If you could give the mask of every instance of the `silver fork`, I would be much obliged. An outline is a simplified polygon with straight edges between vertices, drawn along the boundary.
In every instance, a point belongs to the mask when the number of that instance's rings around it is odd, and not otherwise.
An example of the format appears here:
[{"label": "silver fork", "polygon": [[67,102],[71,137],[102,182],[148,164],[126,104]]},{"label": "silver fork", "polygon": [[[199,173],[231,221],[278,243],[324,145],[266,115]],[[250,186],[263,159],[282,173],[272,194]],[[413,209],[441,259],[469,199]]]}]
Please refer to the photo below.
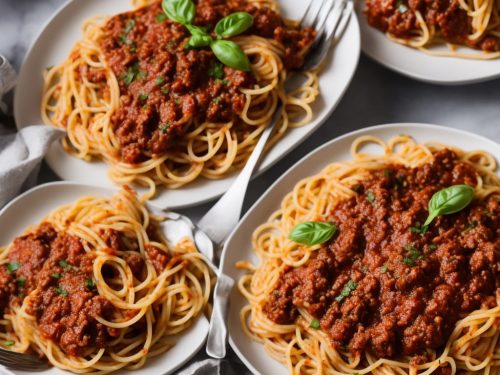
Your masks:
[{"label": "silver fork", "polygon": [[[267,142],[279,120],[282,107],[282,102],[277,107],[275,113],[269,126],[265,129],[245,166],[229,189],[211,209],[202,217],[197,226],[213,240],[215,244],[216,254],[205,254],[216,262],[221,254],[221,245],[236,226],[240,218],[245,196],[250,179],[260,160]],[[349,0],[311,0],[300,22],[300,27],[315,27],[317,35],[305,59],[304,70],[311,70],[320,66],[332,46],[332,42],[339,39],[346,27],[353,9],[353,2]],[[214,290],[214,303],[206,349],[207,354],[214,358],[224,358],[226,354],[227,329],[226,320],[228,299],[234,282],[229,282],[226,275],[224,279],[219,279]]]}]

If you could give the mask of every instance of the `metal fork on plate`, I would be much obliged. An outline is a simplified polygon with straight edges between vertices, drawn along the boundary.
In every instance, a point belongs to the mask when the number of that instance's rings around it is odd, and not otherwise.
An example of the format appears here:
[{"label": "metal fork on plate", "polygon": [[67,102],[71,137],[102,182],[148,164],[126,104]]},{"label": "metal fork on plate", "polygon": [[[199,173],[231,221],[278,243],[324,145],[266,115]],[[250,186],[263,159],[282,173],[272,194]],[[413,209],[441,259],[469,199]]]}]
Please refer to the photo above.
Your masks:
[{"label": "metal fork on plate", "polygon": [[[226,354],[227,329],[226,318],[228,298],[234,283],[232,279],[220,272],[214,264],[218,262],[224,241],[236,226],[240,218],[244,200],[250,179],[260,160],[268,140],[279,121],[283,104],[278,104],[271,122],[263,132],[257,144],[245,166],[230,188],[197,224],[193,225],[189,218],[175,213],[168,213],[167,219],[172,225],[165,225],[164,230],[167,237],[178,232],[179,224],[184,229],[189,231],[198,248],[217,275],[218,279],[214,292],[214,303],[206,349],[208,355],[215,358],[223,358]],[[300,23],[300,27],[312,27],[317,31],[317,35],[306,56],[303,70],[307,71],[319,67],[332,47],[332,42],[340,38],[348,22],[353,9],[353,4],[351,0],[311,0]],[[40,371],[47,368],[47,362],[34,355],[17,353],[0,348],[0,364],[8,368],[26,371]]]}]

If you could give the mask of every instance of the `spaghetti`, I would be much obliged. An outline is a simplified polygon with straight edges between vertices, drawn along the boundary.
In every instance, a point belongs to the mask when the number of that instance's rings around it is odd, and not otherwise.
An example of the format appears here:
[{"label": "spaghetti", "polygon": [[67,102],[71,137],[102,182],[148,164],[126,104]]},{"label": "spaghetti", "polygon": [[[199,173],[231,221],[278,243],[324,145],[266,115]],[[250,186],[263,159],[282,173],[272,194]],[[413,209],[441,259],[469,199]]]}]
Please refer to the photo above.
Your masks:
[{"label": "spaghetti", "polygon": [[[425,4],[398,0],[387,2],[376,0],[368,0],[365,4],[365,12],[369,24],[385,32],[388,38],[392,41],[418,49],[430,55],[456,57],[472,59],[495,59],[500,57],[500,3],[495,0],[470,1],[466,0],[453,0],[442,2],[436,1]],[[464,52],[459,49],[460,46],[467,46],[483,51],[475,53]],[[446,44],[449,50],[434,48]]]},{"label": "spaghetti", "polygon": [[209,270],[189,238],[172,247],[165,242],[159,228],[161,218],[150,215],[131,190],[125,189],[112,198],[86,197],[71,204],[54,209],[39,225],[29,229],[0,252],[0,301],[3,312],[1,339],[0,344],[14,352],[25,352],[31,349],[44,356],[54,366],[77,373],[109,373],[123,368],[137,369],[143,366],[148,358],[162,354],[176,344],[172,336],[186,330],[207,306],[212,284]]},{"label": "spaghetti", "polygon": [[153,197],[158,185],[176,189],[200,177],[218,179],[244,166],[260,135],[270,121],[280,99],[284,104],[281,120],[269,146],[273,145],[290,128],[302,126],[310,122],[313,116],[311,106],[319,94],[317,72],[305,72],[302,84],[292,92],[285,92],[283,86],[289,70],[303,66],[303,57],[315,34],[312,29],[298,29],[294,24],[281,18],[275,1],[239,0],[228,2],[198,1],[196,23],[200,26],[210,26],[228,12],[244,10],[253,15],[254,24],[246,34],[233,39],[250,59],[251,73],[234,70],[220,65],[209,50],[189,50],[184,47],[190,36],[185,28],[166,18],[159,1],[135,1],[136,10],[109,18],[98,17],[85,22],[82,27],[83,39],[74,46],[67,60],[45,72],[41,111],[44,123],[67,130],[63,148],[77,157],[88,161],[98,157],[108,162],[110,178],[120,184],[137,183],[150,187],[145,198]]},{"label": "spaghetti", "polygon": [[[238,288],[249,302],[240,312],[242,328],[249,337],[260,343],[273,358],[283,363],[291,374],[452,374],[470,373],[500,374],[500,287],[498,261],[500,206],[500,179],[495,175],[496,163],[491,155],[483,151],[466,152],[435,144],[417,144],[409,136],[398,136],[386,142],[369,136],[356,139],[352,146],[353,161],[329,164],[321,173],[301,180],[281,202],[281,208],[254,232],[251,242],[261,263],[255,266],[248,262],[239,262],[236,266],[249,272],[239,280]],[[425,220],[428,200],[439,184],[466,183],[475,186],[475,202],[461,213],[443,217],[425,229],[415,220]],[[324,245],[303,246],[290,240],[287,236],[298,223],[311,222],[331,222],[337,231],[332,240]],[[362,147],[377,145],[384,151],[380,154],[365,153]]]}]

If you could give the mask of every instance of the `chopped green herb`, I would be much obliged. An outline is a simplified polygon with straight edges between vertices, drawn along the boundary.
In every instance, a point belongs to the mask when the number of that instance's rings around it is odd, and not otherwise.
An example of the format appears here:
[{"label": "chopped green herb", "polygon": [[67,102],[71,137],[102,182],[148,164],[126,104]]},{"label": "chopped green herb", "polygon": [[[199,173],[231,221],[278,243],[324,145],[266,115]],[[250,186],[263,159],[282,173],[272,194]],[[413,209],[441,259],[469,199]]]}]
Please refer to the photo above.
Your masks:
[{"label": "chopped green herb", "polygon": [[278,290],[274,290],[273,292],[273,296],[277,298],[280,296],[280,291]]},{"label": "chopped green herb", "polygon": [[215,81],[215,83],[224,85],[225,86],[229,86],[230,82],[228,79],[218,79],[218,77]]},{"label": "chopped green herb", "polygon": [[312,328],[316,330],[320,328],[320,324],[319,320],[315,319],[313,319],[310,324],[310,328]]},{"label": "chopped green herb", "polygon": [[182,103],[181,99],[176,99],[175,102],[176,105],[180,105]]},{"label": "chopped green herb", "polygon": [[466,227],[464,231],[464,233],[466,233],[475,228],[476,226],[477,228],[478,223],[477,221],[473,221],[469,223]]},{"label": "chopped green herb", "polygon": [[157,76],[159,77],[156,77],[155,81],[157,85],[159,85],[165,82],[165,78],[161,76]]},{"label": "chopped green herb", "polygon": [[381,272],[384,273],[386,273],[388,269],[388,268],[387,264],[384,264],[381,268]]},{"label": "chopped green herb", "polygon": [[71,270],[71,269],[75,270],[78,268],[70,264],[65,260],[64,259],[59,261],[59,265],[64,269],[67,270]]},{"label": "chopped green herb", "polygon": [[174,49],[177,45],[176,41],[172,40],[173,41],[168,42],[166,46],[167,47],[167,51],[168,50]]},{"label": "chopped green herb", "polygon": [[61,278],[61,274],[57,272],[52,274],[51,273],[51,277],[55,279],[59,279]]},{"label": "chopped green herb", "polygon": [[165,88],[163,88],[160,90],[164,95],[168,95],[169,93],[169,89]]},{"label": "chopped green herb", "polygon": [[11,262],[6,264],[6,267],[9,273],[13,273],[14,272],[18,269],[19,269],[20,265],[18,262]]},{"label": "chopped green herb", "polygon": [[142,70],[138,72],[137,75],[137,79],[141,79],[142,80],[146,78],[147,77],[147,73],[146,71],[142,71]]},{"label": "chopped green herb", "polygon": [[169,124],[163,124],[165,125],[161,125],[160,129],[160,133],[162,134],[166,134],[171,125]]},{"label": "chopped green herb", "polygon": [[415,265],[415,261],[412,258],[406,257],[404,258],[403,259],[403,263],[410,266],[414,266]]},{"label": "chopped green herb", "polygon": [[411,233],[418,234],[420,234],[422,237],[428,230],[428,226],[420,225],[419,221],[415,224],[417,225],[410,228]]},{"label": "chopped green herb", "polygon": [[421,253],[417,248],[410,244],[406,244],[404,248],[408,253],[407,257],[403,258],[403,262],[407,265],[411,266],[415,265],[416,260],[423,259],[424,257]]},{"label": "chopped green herb", "polygon": [[124,44],[130,46],[134,44],[134,42],[133,41],[128,39],[125,35],[120,35],[119,38]]},{"label": "chopped green herb", "polygon": [[56,287],[55,290],[56,294],[61,295],[61,296],[66,297],[68,296],[68,292],[63,288],[65,287]]},{"label": "chopped green herb", "polygon": [[212,102],[214,102],[216,104],[220,104],[222,99],[219,97],[217,97],[213,99]]},{"label": "chopped green herb", "polygon": [[369,202],[369,203],[373,205],[374,203],[376,198],[374,193],[372,191],[368,191],[366,195],[366,197]]},{"label": "chopped green herb", "polygon": [[214,62],[211,66],[208,71],[208,75],[211,77],[219,79],[223,79],[224,77],[224,67],[222,63],[218,62]]},{"label": "chopped green herb", "polygon": [[127,72],[122,74],[120,78],[127,86],[131,84],[137,76],[139,72],[139,65],[140,64],[136,63],[129,67],[128,66]]},{"label": "chopped green herb", "polygon": [[404,186],[404,182],[405,178],[404,175],[400,175],[396,177],[394,181],[394,187],[397,191],[398,190]]},{"label": "chopped green herb", "polygon": [[383,172],[385,177],[388,178],[391,176],[392,171],[389,169],[384,169],[384,171]]},{"label": "chopped green herb", "polygon": [[6,346],[13,346],[15,343],[15,341],[11,340],[7,340],[9,341],[5,341],[4,344]]},{"label": "chopped green herb", "polygon": [[85,280],[85,287],[90,290],[96,289],[95,288],[96,286],[94,280],[91,278],[89,278]]},{"label": "chopped green herb", "polygon": [[367,266],[364,266],[360,267],[360,268],[363,273],[367,273],[368,272],[368,268]]},{"label": "chopped green herb", "polygon": [[159,23],[160,23],[166,20],[167,18],[166,14],[164,13],[160,13],[154,18],[156,18],[156,22]]},{"label": "chopped green herb", "polygon": [[349,280],[345,285],[341,292],[340,293],[335,299],[337,302],[341,302],[344,298],[348,297],[352,291],[353,291],[357,288],[358,284],[352,280]]},{"label": "chopped green herb", "polygon": [[144,101],[148,99],[149,95],[145,93],[140,93],[138,97],[139,100]]},{"label": "chopped green herb", "polygon": [[430,244],[429,247],[430,250],[436,250],[438,246],[435,244]]},{"label": "chopped green herb", "polygon": [[125,34],[131,33],[129,32],[134,28],[136,23],[134,19],[130,19],[132,20],[129,20],[124,30]]},{"label": "chopped green herb", "polygon": [[21,277],[17,278],[16,282],[18,286],[23,287],[25,284],[25,280],[26,282],[25,278]]}]

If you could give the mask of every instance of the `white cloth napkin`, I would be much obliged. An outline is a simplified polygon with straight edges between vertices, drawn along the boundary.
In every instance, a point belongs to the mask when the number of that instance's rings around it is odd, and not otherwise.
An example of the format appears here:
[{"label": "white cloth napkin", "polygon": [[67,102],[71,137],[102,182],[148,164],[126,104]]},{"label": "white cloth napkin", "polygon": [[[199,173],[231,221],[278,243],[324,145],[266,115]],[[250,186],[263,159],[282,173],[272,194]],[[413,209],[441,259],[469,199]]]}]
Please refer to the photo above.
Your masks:
[{"label": "white cloth napkin", "polygon": [[[63,132],[44,125],[35,125],[24,128],[16,134],[9,134],[1,123],[0,126],[1,134],[0,139],[0,207],[4,206],[8,202],[22,191],[30,187],[35,184],[40,164],[50,144],[61,136]],[[0,54],[0,111],[6,111],[6,106],[2,101],[2,95],[14,87],[16,75],[14,70],[7,60]]]}]

